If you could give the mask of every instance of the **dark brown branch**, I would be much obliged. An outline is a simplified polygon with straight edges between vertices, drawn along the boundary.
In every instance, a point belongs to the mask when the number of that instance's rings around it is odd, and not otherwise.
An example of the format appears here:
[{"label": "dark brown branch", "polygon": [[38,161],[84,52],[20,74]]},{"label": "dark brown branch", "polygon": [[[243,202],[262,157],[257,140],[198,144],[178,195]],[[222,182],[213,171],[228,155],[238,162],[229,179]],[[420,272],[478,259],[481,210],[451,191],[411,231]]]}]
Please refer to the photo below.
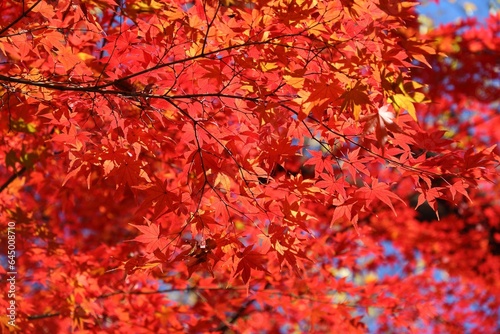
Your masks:
[{"label": "dark brown branch", "polygon": [[1,30],[0,31],[0,37],[8,30],[20,21],[30,13],[42,0],[37,0],[32,6],[22,13],[22,15],[17,18],[8,25]]},{"label": "dark brown branch", "polygon": [[5,183],[0,186],[0,193],[10,185],[16,178],[20,176],[26,171],[26,167],[23,166],[20,170],[16,172],[12,175],[9,178]]},{"label": "dark brown branch", "polygon": [[[97,297],[97,299],[102,299],[118,295],[146,295],[161,294],[175,292],[217,291],[234,291],[238,290],[245,291],[249,291],[245,285],[240,287],[225,288],[217,287],[197,287],[175,288],[162,289],[158,290],[144,291],[137,290],[131,291],[118,290],[110,293],[103,294]],[[269,283],[262,289],[254,288],[250,288],[249,290],[255,293],[267,293],[294,299],[307,300],[312,302],[331,305],[332,301],[328,299],[323,300],[305,295],[298,295],[290,293],[286,293],[272,289]],[[245,314],[245,313],[255,300],[256,299],[251,298],[246,300],[230,318],[226,323],[232,324],[242,316]],[[48,313],[27,316],[27,320],[38,320],[46,318],[60,316],[61,312],[54,312]],[[341,302],[336,303],[336,305],[344,307],[353,308],[360,307],[360,305],[355,303]],[[229,329],[228,325],[221,323],[216,331],[225,331]],[[375,305],[370,305],[370,307],[384,309],[388,308],[387,306]]]},{"label": "dark brown branch", "polygon": [[62,314],[59,312],[54,312],[56,313],[51,313],[41,314],[29,316],[26,318],[29,320],[38,320],[47,318],[60,316]]},{"label": "dark brown branch", "polygon": [[220,332],[224,333],[230,329],[228,325],[226,324],[233,324],[242,316],[255,300],[256,299],[249,299],[243,303],[238,309],[235,314],[231,317],[227,323],[221,322],[219,326],[215,329],[215,332]]},{"label": "dark brown branch", "polygon": [[[347,142],[366,151],[373,156],[381,159],[387,162],[398,166],[406,170],[422,173],[427,175],[431,177],[443,177],[443,175],[434,172],[428,171],[409,165],[400,162],[382,155],[373,151],[364,145],[359,143],[345,135],[334,130],[329,127],[321,121],[312,115],[307,115],[306,119],[309,119],[324,128],[329,132],[337,136],[343,138]],[[298,117],[299,113],[290,107],[283,104],[281,106],[288,110],[296,116]],[[335,160],[338,158],[334,156]]]},{"label": "dark brown branch", "polygon": [[[5,76],[0,74],[0,81],[18,83],[33,86],[42,87],[48,89],[60,91],[67,91],[80,92],[105,94],[114,95],[120,95],[130,97],[157,98],[162,99],[188,99],[208,97],[214,97],[247,100],[256,102],[259,98],[225,94],[218,92],[214,93],[194,94],[179,95],[175,96],[149,94],[145,92],[128,90],[121,90],[103,89],[104,85],[98,86],[87,86],[65,85],[57,83],[38,81],[33,81],[25,79]],[[114,81],[114,85],[116,85],[124,80]],[[122,84],[119,86],[125,88]]]},{"label": "dark brown branch", "polygon": [[[221,5],[221,2],[218,2],[215,11],[214,15],[211,20],[212,21],[208,22],[208,18],[207,16],[207,21],[208,25],[207,26],[207,30],[205,35],[201,52],[201,54],[204,54],[205,52],[205,48],[207,44],[208,36],[211,28],[216,18]],[[207,12],[206,7],[206,2],[203,2],[204,11],[206,16]]]}]

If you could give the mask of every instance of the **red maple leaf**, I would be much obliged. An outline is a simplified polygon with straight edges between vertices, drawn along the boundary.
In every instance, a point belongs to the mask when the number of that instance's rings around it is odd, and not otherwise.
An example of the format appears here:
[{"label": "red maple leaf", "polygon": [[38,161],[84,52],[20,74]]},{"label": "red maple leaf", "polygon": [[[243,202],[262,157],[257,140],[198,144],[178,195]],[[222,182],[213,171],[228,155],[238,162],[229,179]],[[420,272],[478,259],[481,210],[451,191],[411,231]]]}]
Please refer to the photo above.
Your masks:
[{"label": "red maple leaf", "polygon": [[362,195],[360,196],[366,200],[366,205],[369,206],[371,202],[377,199],[381,201],[391,208],[395,215],[398,215],[392,203],[391,199],[400,201],[403,203],[405,203],[401,198],[394,193],[386,183],[380,182],[375,178],[372,178],[372,182],[371,186],[367,186],[357,190],[357,194]]},{"label": "red maple leaf", "polygon": [[167,240],[160,236],[160,230],[159,226],[150,222],[149,220],[145,219],[148,225],[139,225],[129,224],[136,228],[144,234],[140,235],[132,240],[135,241],[146,244],[146,252],[151,253],[158,249],[163,250],[167,245]]}]

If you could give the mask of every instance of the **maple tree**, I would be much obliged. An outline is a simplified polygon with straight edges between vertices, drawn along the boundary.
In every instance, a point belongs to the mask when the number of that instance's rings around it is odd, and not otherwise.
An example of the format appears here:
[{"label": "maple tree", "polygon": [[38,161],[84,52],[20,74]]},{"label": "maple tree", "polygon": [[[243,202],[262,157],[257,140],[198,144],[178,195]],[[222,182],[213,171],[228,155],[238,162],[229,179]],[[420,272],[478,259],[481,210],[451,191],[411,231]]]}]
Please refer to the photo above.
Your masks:
[{"label": "maple tree", "polygon": [[16,327],[8,326],[8,317],[2,313],[2,329],[30,333],[50,333],[74,331],[127,333],[210,332],[347,332],[415,332],[429,327],[437,332],[494,331],[499,329],[500,285],[500,210],[498,178],[499,105],[498,64],[500,49],[498,14],[492,14],[484,26],[472,20],[440,27],[421,35],[414,3],[386,0],[297,1],[53,0],[3,1],[0,5],[0,90],[1,100],[0,199],[2,228],[12,221],[16,223],[17,271]]}]

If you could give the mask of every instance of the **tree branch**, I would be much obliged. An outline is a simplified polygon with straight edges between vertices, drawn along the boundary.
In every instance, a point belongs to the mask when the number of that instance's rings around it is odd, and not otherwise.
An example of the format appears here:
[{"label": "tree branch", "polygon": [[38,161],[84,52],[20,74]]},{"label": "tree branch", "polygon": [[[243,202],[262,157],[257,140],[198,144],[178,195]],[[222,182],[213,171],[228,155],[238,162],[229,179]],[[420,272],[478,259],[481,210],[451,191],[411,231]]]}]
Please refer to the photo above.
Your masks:
[{"label": "tree branch", "polygon": [[0,186],[0,193],[10,185],[16,178],[20,176],[26,171],[26,167],[23,166],[20,170],[16,172],[12,175],[9,178],[5,183]]},{"label": "tree branch", "polygon": [[21,20],[29,14],[42,0],[37,0],[32,6],[22,13],[22,15],[17,18],[8,25],[1,30],[0,31],[0,38],[1,38],[3,34]]}]

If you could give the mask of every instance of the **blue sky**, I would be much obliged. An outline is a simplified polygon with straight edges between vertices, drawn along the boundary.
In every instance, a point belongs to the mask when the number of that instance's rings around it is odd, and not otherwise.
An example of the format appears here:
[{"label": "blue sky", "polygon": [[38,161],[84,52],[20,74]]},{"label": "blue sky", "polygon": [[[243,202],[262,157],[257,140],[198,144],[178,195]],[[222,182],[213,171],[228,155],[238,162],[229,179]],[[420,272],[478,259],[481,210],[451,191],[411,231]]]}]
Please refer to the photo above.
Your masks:
[{"label": "blue sky", "polygon": [[422,0],[422,4],[418,8],[418,12],[432,19],[435,26],[448,23],[453,22],[461,18],[465,18],[469,16],[473,16],[484,20],[489,14],[490,9],[497,11],[500,11],[500,0],[440,0],[438,4],[431,0]]}]

